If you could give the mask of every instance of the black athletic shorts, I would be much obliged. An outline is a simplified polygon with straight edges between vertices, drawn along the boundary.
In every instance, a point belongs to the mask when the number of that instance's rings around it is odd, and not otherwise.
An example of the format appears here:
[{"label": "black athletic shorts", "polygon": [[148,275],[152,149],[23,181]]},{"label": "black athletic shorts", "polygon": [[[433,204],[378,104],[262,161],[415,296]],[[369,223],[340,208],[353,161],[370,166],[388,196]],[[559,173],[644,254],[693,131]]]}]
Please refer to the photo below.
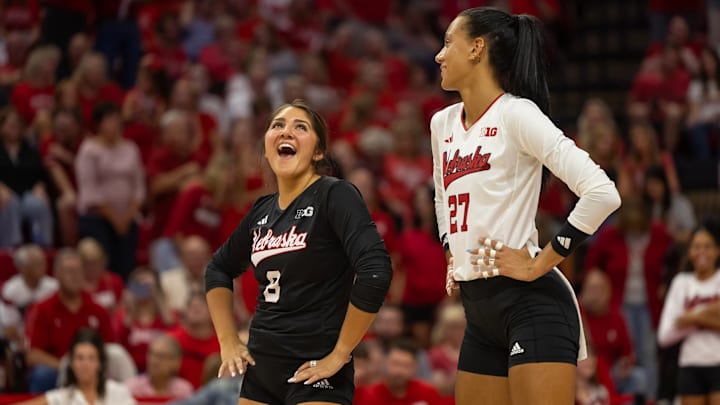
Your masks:
[{"label": "black athletic shorts", "polygon": [[710,366],[708,367],[680,367],[678,374],[678,394],[685,395],[691,396],[696,395],[707,395],[711,393],[716,393],[720,392],[720,366]]},{"label": "black athletic shorts", "polygon": [[303,363],[312,359],[294,359],[263,355],[252,353],[256,366],[248,366],[241,388],[240,397],[271,405],[294,405],[299,403],[316,401],[336,403],[343,405],[351,405],[354,393],[354,366],[352,360],[343,367],[333,376],[308,385],[302,383],[288,383],[287,381]]},{"label": "black athletic shorts", "polygon": [[507,376],[509,368],[520,364],[542,362],[557,362],[577,364],[580,329],[578,315],[571,291],[556,271],[552,271],[532,282],[522,282],[502,276],[459,283],[463,304],[468,322],[461,349],[458,368],[463,371],[494,376]]}]

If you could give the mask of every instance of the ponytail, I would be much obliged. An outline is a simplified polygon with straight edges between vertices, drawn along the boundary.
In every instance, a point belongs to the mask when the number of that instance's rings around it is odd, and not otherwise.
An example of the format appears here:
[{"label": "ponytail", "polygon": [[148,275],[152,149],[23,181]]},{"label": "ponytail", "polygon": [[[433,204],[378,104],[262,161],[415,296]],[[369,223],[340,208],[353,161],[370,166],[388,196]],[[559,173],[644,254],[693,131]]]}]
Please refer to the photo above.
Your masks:
[{"label": "ponytail", "polygon": [[540,108],[543,113],[549,114],[549,92],[545,74],[543,36],[537,19],[528,15],[513,16],[517,23],[517,48],[511,66],[507,83],[509,92],[518,96],[530,99]]},{"label": "ponytail", "polygon": [[514,16],[498,9],[485,7],[478,7],[464,10],[458,15],[465,17],[465,30],[471,38],[484,37],[489,44],[489,60],[498,81],[504,90],[517,96],[531,100],[547,115],[549,115],[549,92],[546,79],[544,57],[543,35],[538,21],[533,17],[526,15]]}]

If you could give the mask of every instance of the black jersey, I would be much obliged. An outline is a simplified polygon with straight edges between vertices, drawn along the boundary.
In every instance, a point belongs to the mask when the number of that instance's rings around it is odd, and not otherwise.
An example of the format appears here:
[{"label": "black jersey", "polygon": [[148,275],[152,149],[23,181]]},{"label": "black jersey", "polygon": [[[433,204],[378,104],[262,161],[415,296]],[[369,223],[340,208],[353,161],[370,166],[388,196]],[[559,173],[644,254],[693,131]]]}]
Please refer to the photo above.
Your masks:
[{"label": "black jersey", "polygon": [[252,264],[259,287],[258,302],[250,329],[249,350],[253,352],[301,358],[319,358],[329,353],[335,345],[349,302],[366,312],[377,312],[390,284],[391,267],[388,253],[357,189],[348,182],[329,177],[322,177],[306,188],[284,211],[279,208],[277,193],[259,198],[231,236],[214,255],[206,273],[206,290],[218,287],[232,288],[232,280]]}]

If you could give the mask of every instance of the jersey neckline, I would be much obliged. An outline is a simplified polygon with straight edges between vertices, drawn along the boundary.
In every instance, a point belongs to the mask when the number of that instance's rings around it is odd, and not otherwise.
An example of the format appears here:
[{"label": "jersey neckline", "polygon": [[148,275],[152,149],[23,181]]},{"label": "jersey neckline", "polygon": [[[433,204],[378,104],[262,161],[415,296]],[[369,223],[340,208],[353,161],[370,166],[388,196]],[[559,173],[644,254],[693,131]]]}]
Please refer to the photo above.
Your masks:
[{"label": "jersey neckline", "polygon": [[464,118],[465,113],[464,102],[460,111],[459,118],[462,126],[465,132],[466,132],[476,124],[490,109],[500,98],[506,94],[504,91],[495,98],[472,124],[468,127],[466,126]]}]

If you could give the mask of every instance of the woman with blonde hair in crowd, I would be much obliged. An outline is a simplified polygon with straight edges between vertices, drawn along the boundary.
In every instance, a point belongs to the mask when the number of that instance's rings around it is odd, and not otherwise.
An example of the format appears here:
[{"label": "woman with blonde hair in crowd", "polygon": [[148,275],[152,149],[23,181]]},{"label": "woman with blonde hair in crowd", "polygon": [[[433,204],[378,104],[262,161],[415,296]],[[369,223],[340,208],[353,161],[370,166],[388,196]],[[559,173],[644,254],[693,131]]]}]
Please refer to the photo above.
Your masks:
[{"label": "woman with blonde hair in crowd", "polygon": [[84,122],[88,124],[92,123],[93,110],[96,105],[101,102],[110,102],[119,106],[123,101],[124,95],[123,91],[118,84],[109,79],[107,73],[107,62],[102,54],[95,52],[90,52],[83,56],[75,70],[72,79],[77,89],[79,105],[83,115]]},{"label": "woman with blonde hair in crowd", "polygon": [[443,395],[453,395],[460,349],[462,345],[466,323],[463,306],[457,303],[451,303],[441,308],[438,321],[433,328],[432,336],[433,344],[428,353],[432,372],[432,383],[439,392]]}]

